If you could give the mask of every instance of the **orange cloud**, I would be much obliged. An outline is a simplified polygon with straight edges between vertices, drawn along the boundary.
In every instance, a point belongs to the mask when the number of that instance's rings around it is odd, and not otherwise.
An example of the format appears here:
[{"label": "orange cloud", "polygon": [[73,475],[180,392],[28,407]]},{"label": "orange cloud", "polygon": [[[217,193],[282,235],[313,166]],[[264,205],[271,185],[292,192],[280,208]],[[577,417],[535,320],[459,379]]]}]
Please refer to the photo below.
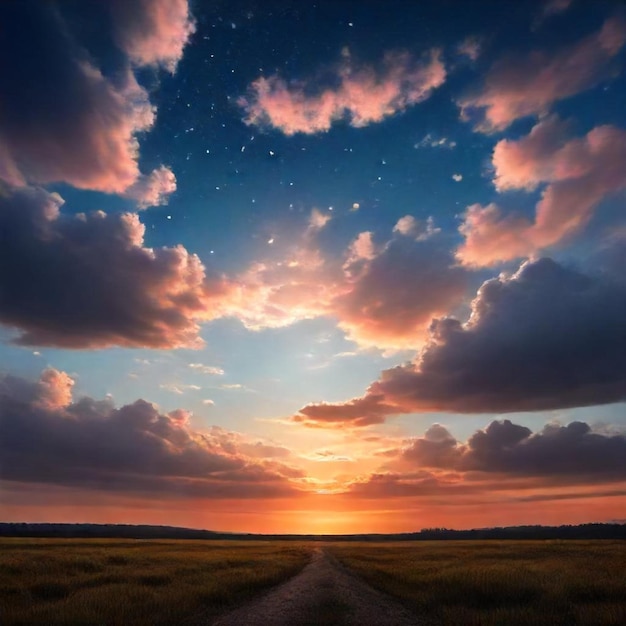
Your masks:
[{"label": "orange cloud", "polygon": [[538,115],[549,111],[553,103],[591,88],[612,75],[611,63],[626,42],[626,22],[620,15],[606,20],[601,30],[588,36],[575,44],[564,47],[555,52],[532,51],[525,57],[509,57],[496,62],[487,73],[482,87],[477,93],[466,95],[458,100],[462,116],[467,119],[478,118],[477,130],[488,132],[504,130],[515,120],[523,117]]},{"label": "orange cloud", "polygon": [[302,133],[309,134],[328,131],[333,123],[346,118],[353,127],[362,127],[380,121],[428,98],[433,90],[445,83],[446,71],[439,50],[431,50],[426,59],[418,61],[406,53],[387,53],[378,68],[357,65],[346,51],[336,71],[337,87],[315,90],[315,81],[311,79],[301,82],[287,82],[278,76],[260,77],[250,85],[248,95],[240,98],[239,103],[246,113],[244,120],[246,124],[277,129],[287,135]]},{"label": "orange cloud", "polygon": [[530,255],[550,246],[558,244],[578,232],[589,222],[597,205],[607,196],[626,188],[626,131],[613,126],[598,126],[581,138],[569,139],[566,133],[568,125],[553,115],[539,122],[526,137],[516,140],[500,140],[493,151],[494,182],[499,192],[514,189],[532,190],[543,184],[547,184],[537,205],[534,222],[520,214],[505,215],[495,203],[487,206],[472,205],[467,210],[459,230],[466,239],[455,254],[462,263],[472,266],[487,266]]}]

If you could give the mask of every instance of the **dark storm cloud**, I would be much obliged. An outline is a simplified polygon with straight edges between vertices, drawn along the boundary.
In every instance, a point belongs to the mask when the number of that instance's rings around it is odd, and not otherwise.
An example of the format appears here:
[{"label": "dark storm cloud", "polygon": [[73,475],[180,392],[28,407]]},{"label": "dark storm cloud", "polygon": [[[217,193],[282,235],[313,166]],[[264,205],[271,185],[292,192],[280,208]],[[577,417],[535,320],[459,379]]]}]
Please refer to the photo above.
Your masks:
[{"label": "dark storm cloud", "polygon": [[34,383],[9,375],[0,378],[0,477],[5,480],[33,483],[46,483],[103,490],[205,497],[270,497],[294,494],[296,490],[289,485],[287,478],[300,476],[295,469],[275,461],[249,457],[239,449],[233,436],[227,445],[222,445],[227,434],[221,429],[219,435],[194,431],[188,424],[189,413],[183,410],[161,413],[155,405],[142,400],[117,408],[110,399],[98,400],[87,397],[72,401],[73,380],[65,373],[49,369],[44,371],[39,381]]},{"label": "dark storm cloud", "polygon": [[319,425],[355,424],[360,425],[382,421],[389,415],[414,412],[443,411],[463,413],[534,411],[612,403],[626,400],[626,285],[620,276],[588,276],[546,258],[533,262],[525,262],[514,276],[501,276],[484,282],[472,304],[471,317],[465,325],[452,318],[433,320],[430,341],[415,362],[384,371],[380,379],[371,385],[366,396],[344,403],[305,406],[294,420]]},{"label": "dark storm cloud", "polygon": [[59,211],[63,199],[40,189],[25,188],[0,193],[0,322],[21,331],[16,342],[25,345],[46,345],[70,348],[90,348],[112,346],[167,348],[198,343],[197,318],[208,319],[213,296],[218,296],[224,286],[220,278],[208,278],[198,257],[181,247],[150,249],[143,246],[144,227],[135,214],[105,214],[101,212],[68,216]]},{"label": "dark storm cloud", "polygon": [[[183,29],[176,37],[176,21],[172,19],[164,29],[154,24],[166,22],[168,10],[162,8],[163,2],[127,1],[122,10],[118,4],[82,3],[73,7],[76,15],[66,16],[63,11],[73,9],[61,3],[22,1],[0,3],[0,58],[5,59],[0,68],[0,178],[11,184],[66,182],[78,188],[119,194],[128,193],[143,208],[152,204],[162,204],[176,187],[174,175],[164,166],[147,176],[141,175],[138,164],[138,135],[152,127],[155,117],[155,110],[144,87],[138,83],[127,58],[114,48],[112,29],[124,43],[130,30],[124,17],[129,13],[136,18],[135,27],[141,31],[133,40],[135,47],[128,53],[137,64],[163,64],[173,70],[191,31]],[[98,60],[86,49],[90,39],[98,39]],[[80,24],[92,24],[98,19],[100,30],[96,37]],[[187,2],[171,3],[169,11],[174,14],[174,4],[186,12]]]}]

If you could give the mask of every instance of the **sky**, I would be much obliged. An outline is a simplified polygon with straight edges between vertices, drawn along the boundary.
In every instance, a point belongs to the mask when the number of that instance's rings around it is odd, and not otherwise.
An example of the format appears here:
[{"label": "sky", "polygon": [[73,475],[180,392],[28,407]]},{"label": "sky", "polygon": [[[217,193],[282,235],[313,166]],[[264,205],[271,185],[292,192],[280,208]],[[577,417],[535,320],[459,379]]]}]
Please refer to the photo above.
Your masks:
[{"label": "sky", "polygon": [[0,518],[4,521],[167,524],[224,531],[295,533],[405,532],[431,527],[448,528],[625,521],[626,501],[626,91],[626,8],[622,2],[597,0],[443,1],[149,0],[25,1],[0,3],[0,178]]}]

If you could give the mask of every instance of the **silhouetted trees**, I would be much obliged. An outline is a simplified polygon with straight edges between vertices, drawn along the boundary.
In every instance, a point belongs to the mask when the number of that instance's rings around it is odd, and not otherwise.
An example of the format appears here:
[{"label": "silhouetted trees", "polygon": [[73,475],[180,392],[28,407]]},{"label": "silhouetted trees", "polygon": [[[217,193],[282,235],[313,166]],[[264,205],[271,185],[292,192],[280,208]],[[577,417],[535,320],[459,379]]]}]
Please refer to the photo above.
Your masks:
[{"label": "silhouetted trees", "polygon": [[626,524],[610,523],[593,523],[578,525],[548,526],[535,525],[458,530],[443,528],[426,528],[414,533],[384,534],[324,535],[300,535],[274,534],[270,535],[216,532],[205,530],[166,526],[109,524],[0,523],[0,536],[9,537],[80,538],[162,539],[277,540],[325,540],[358,541],[483,540],[487,539],[504,540],[530,540],[577,539],[581,540],[600,539],[626,539]]}]

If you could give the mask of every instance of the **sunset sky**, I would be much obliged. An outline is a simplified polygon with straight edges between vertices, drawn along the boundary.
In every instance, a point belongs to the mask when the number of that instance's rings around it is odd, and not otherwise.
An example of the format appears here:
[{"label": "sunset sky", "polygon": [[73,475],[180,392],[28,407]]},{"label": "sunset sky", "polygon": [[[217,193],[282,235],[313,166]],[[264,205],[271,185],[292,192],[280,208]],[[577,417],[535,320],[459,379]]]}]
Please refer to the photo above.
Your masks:
[{"label": "sunset sky", "polygon": [[399,0],[76,0],[49,2],[26,0],[0,3],[0,521],[143,523],[250,532],[393,532],[425,529],[626,520],[626,10],[622,2],[607,0],[454,0],[426,2]]}]

